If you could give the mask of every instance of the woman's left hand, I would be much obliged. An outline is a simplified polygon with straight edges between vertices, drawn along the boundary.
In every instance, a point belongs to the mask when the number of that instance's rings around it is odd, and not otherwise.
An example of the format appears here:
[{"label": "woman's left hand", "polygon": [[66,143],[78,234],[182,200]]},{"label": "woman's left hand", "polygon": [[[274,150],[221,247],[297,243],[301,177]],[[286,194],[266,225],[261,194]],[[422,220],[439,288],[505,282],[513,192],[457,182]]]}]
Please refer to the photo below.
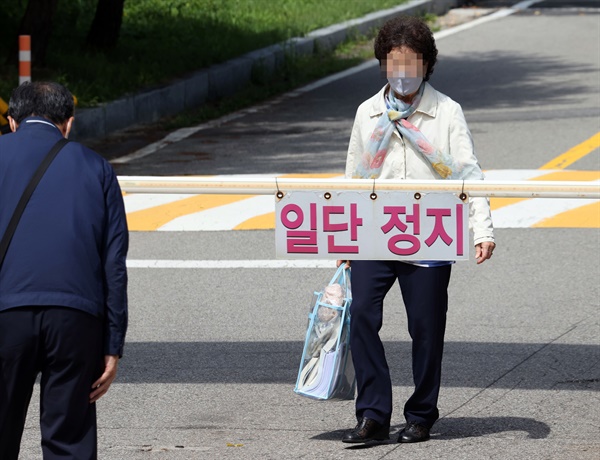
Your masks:
[{"label": "woman's left hand", "polygon": [[478,264],[482,264],[485,260],[490,259],[496,246],[494,242],[487,241],[478,244],[475,246],[476,250],[475,258],[476,258]]}]

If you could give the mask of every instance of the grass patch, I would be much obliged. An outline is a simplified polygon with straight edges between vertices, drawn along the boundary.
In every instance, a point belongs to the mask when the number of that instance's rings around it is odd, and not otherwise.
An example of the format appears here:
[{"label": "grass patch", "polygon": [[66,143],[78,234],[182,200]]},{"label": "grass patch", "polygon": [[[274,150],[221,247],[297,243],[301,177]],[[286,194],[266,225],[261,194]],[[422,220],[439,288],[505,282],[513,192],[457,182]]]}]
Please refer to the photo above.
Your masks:
[{"label": "grass patch", "polygon": [[[251,51],[298,36],[319,28],[404,3],[398,0],[126,0],[119,47],[109,53],[101,54],[86,51],[83,44],[93,17],[96,1],[92,0],[59,1],[59,10],[55,17],[53,35],[50,42],[46,68],[39,68],[33,63],[33,78],[55,80],[67,85],[78,98],[81,107],[92,106],[150,86],[165,83],[174,78]],[[0,9],[3,15],[3,25],[0,29],[0,40],[7,45],[16,39],[16,31],[27,1],[0,0]],[[4,65],[10,46],[1,46],[0,51],[0,97],[7,99],[18,80],[16,66]]]},{"label": "grass patch", "polygon": [[302,56],[288,57],[282,67],[276,70],[274,74],[267,78],[263,76],[253,76],[251,83],[234,96],[207,103],[200,108],[185,111],[173,117],[167,118],[160,124],[164,129],[171,130],[198,124],[253,105],[309,83],[318,79],[352,67],[373,58],[373,41],[376,31],[372,31],[368,36],[356,36],[352,39],[345,42],[332,51],[321,51],[309,56]]}]

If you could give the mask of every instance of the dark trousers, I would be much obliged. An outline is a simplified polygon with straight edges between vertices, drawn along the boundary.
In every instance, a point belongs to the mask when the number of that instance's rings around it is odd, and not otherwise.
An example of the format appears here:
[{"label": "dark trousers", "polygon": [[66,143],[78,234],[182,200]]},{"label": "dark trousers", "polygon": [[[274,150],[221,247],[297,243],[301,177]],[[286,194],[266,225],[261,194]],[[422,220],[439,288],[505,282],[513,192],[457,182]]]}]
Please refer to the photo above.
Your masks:
[{"label": "dark trousers", "polygon": [[420,267],[396,261],[352,261],[352,292],[350,341],[357,382],[356,416],[374,419],[380,423],[389,423],[392,412],[392,386],[384,349],[379,334],[382,324],[384,298],[397,279],[399,283],[407,314],[409,333],[412,339],[412,368],[415,390],[404,406],[404,415],[407,422],[416,422],[430,428],[440,416],[437,407],[441,376],[441,369],[448,300],[447,291],[452,265],[436,267]]},{"label": "dark trousers", "polygon": [[41,372],[40,391],[40,420],[43,456],[44,460],[59,459],[97,459],[96,411],[95,404],[89,404],[92,383],[102,374],[102,321],[94,316],[72,308],[52,307],[20,307],[0,312],[0,460],[17,460],[28,407],[37,375]]}]

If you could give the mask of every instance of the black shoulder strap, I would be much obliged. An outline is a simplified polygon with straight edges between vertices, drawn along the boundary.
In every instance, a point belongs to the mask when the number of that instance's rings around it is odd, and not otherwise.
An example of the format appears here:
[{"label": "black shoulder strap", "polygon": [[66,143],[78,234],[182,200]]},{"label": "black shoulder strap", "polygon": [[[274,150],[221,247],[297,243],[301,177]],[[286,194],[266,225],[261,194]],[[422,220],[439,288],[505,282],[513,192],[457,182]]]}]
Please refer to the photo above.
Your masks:
[{"label": "black shoulder strap", "polygon": [[0,269],[4,260],[10,243],[23,213],[33,193],[41,179],[52,162],[61,149],[69,142],[66,138],[62,138],[53,146],[35,172],[19,201],[0,243]]}]

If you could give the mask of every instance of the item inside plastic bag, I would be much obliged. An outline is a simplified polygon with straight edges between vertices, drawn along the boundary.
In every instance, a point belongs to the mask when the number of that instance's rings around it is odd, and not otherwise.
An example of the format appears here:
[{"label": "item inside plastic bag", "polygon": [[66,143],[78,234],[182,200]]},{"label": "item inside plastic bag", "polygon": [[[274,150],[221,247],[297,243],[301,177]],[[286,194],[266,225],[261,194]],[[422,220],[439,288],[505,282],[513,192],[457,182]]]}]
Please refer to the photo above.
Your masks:
[{"label": "item inside plastic bag", "polygon": [[339,308],[331,308],[322,304],[325,304],[340,307],[344,304],[344,294],[342,286],[338,283],[325,286],[313,325],[313,330],[306,350],[309,356],[318,356],[323,348],[332,338],[336,339],[341,322]]}]

